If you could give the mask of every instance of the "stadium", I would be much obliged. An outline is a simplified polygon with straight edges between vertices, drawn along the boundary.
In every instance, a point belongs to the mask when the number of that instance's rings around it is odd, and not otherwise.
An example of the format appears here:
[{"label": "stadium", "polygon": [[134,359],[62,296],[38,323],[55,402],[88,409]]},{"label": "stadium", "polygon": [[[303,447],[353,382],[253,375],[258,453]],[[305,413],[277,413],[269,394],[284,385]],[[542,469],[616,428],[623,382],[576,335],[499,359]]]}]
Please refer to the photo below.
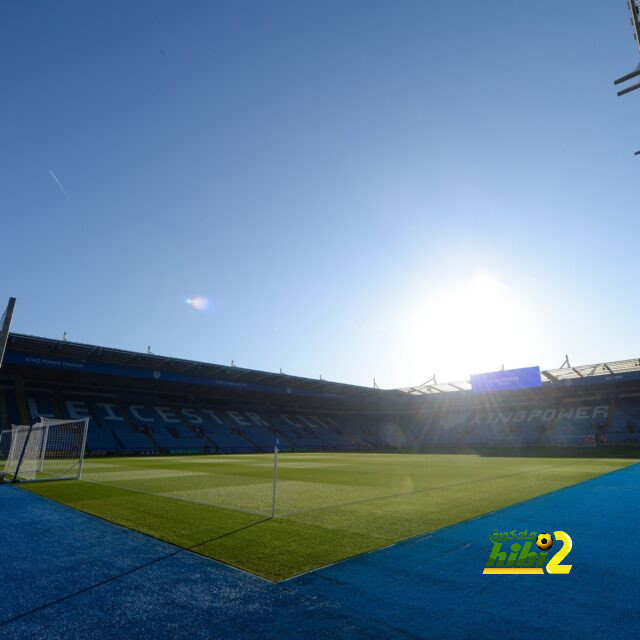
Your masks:
[{"label": "stadium", "polygon": [[629,18],[636,46],[640,46],[640,0],[620,0],[617,10],[602,3],[515,3],[251,0],[7,2],[0,5],[3,143],[0,320],[0,640],[325,640],[574,640],[640,637],[640,555],[635,528],[640,520],[640,357],[638,349],[637,175],[628,137],[634,123],[640,65],[611,82],[632,42],[618,35]]},{"label": "stadium", "polygon": [[[555,531],[556,541],[568,530],[574,570],[565,580],[587,571],[591,578],[576,587],[583,598],[595,598],[625,615],[632,592],[611,595],[635,568],[618,564],[614,548],[599,559],[586,549],[586,539],[616,539],[638,512],[636,493],[640,430],[640,359],[539,372],[503,371],[455,384],[430,383],[409,389],[381,390],[11,333],[5,317],[6,349],[0,375],[0,443],[7,482],[0,491],[7,532],[3,547],[5,577],[16,586],[3,600],[3,637],[89,637],[98,626],[110,637],[122,637],[132,629],[158,637],[309,636],[415,637],[426,618],[433,637],[487,637],[496,620],[488,611],[505,588],[482,573],[534,571],[520,566],[491,569],[489,537],[525,535],[534,528]],[[503,615],[532,589],[525,579],[512,577]],[[586,632],[602,614],[597,607],[572,618],[573,637]],[[528,611],[538,611],[543,622],[523,626],[522,637],[559,621],[530,599]],[[563,583],[544,586],[557,603],[574,597]],[[453,594],[467,593],[469,609],[462,615]],[[636,616],[626,616],[629,633],[636,629]],[[507,389],[487,390],[496,380]],[[179,615],[180,631],[170,622]]]}]

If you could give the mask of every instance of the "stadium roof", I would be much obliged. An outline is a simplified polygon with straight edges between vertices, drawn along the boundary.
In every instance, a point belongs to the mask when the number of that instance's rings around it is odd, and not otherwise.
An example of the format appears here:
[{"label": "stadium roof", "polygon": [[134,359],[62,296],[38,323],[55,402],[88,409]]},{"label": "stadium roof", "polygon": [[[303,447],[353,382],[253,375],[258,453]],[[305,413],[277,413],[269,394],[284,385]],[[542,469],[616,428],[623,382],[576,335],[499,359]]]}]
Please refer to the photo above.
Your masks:
[{"label": "stadium roof", "polygon": [[[548,385],[563,382],[588,378],[595,382],[595,378],[602,376],[602,382],[608,382],[604,377],[622,375],[632,373],[640,373],[640,358],[607,362],[598,364],[582,365],[574,367],[569,366],[551,370],[541,371],[542,383]],[[470,381],[439,383],[430,381],[419,386],[404,388],[399,390],[414,395],[421,395],[465,391],[470,391],[472,387]]]},{"label": "stadium roof", "polygon": [[21,334],[11,333],[8,340],[5,364],[23,364],[28,366],[37,359],[50,363],[57,361],[80,363],[98,372],[97,367],[119,371],[127,370],[146,374],[149,383],[164,381],[180,384],[183,380],[185,386],[214,383],[218,387],[233,391],[249,390],[314,397],[363,398],[381,394],[399,394],[397,390],[388,391],[318,379],[313,379],[280,373],[274,373],[239,367],[215,364],[147,353],[143,353]]}]

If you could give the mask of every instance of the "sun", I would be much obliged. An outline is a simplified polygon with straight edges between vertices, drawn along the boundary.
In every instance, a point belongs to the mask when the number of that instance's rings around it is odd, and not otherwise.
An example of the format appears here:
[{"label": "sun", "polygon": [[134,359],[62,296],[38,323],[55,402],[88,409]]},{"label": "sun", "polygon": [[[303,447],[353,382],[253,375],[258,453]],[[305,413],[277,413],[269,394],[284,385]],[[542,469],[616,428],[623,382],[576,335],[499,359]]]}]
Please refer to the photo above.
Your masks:
[{"label": "sun", "polygon": [[505,361],[509,366],[518,361],[527,350],[526,343],[532,324],[521,296],[502,280],[489,272],[479,272],[464,280],[439,289],[411,311],[402,330],[405,358],[410,360],[409,368],[414,371],[419,370],[422,376],[435,371],[441,381],[467,379],[470,374],[499,369]]}]

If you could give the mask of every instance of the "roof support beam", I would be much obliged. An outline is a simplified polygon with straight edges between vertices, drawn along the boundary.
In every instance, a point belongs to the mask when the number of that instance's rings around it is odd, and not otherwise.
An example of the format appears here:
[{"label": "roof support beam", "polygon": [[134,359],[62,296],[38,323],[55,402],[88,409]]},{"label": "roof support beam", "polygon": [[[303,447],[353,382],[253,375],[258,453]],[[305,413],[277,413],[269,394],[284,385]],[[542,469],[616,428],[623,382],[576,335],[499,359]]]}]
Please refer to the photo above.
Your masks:
[{"label": "roof support beam", "polygon": [[102,348],[97,346],[92,348],[89,352],[84,355],[83,360],[85,361],[95,353],[100,353],[102,350]]},{"label": "roof support beam", "polygon": [[196,362],[191,362],[177,372],[180,374],[186,373],[189,370],[197,366],[199,366]]}]

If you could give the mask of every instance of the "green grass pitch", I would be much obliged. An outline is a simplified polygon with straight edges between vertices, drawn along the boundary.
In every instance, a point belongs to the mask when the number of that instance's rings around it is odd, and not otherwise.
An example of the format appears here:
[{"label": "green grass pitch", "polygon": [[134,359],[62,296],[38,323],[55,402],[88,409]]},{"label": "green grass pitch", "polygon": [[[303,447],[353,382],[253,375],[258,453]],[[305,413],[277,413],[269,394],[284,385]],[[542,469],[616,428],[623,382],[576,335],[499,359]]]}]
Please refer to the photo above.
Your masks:
[{"label": "green grass pitch", "polygon": [[87,459],[82,480],[23,485],[26,489],[75,508],[273,580],[279,580],[534,497],[623,467],[636,461],[604,458],[564,458],[502,457],[465,454],[412,454],[280,453],[276,517],[271,519],[273,456],[264,454],[212,456]]}]

